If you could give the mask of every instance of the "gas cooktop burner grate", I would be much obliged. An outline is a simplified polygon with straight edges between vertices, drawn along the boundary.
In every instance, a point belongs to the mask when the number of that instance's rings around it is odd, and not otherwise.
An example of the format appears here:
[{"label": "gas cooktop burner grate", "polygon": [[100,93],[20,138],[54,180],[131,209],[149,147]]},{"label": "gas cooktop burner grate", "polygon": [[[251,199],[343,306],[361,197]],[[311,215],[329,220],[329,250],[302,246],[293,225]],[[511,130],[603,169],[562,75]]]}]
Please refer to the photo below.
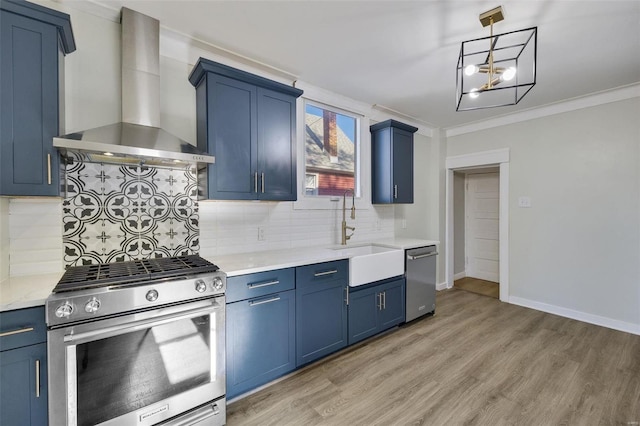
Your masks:
[{"label": "gas cooktop burner grate", "polygon": [[119,285],[120,286],[131,285],[155,279],[181,277],[189,275],[214,272],[219,269],[216,265],[196,255],[136,260],[131,261],[70,267],[64,274],[54,289],[53,293],[80,290],[99,287]]}]

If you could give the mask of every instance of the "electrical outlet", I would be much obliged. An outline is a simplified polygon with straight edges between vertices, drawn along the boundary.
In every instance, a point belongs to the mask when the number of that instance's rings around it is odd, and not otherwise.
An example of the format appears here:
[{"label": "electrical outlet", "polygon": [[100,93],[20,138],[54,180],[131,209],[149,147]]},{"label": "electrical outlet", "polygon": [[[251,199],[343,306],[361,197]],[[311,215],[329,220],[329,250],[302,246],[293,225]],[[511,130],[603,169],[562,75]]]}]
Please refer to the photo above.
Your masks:
[{"label": "electrical outlet", "polygon": [[402,221],[402,229],[406,229],[407,227],[407,221],[408,220],[404,219]]},{"label": "electrical outlet", "polygon": [[258,241],[265,241],[265,231],[264,227],[258,227]]}]

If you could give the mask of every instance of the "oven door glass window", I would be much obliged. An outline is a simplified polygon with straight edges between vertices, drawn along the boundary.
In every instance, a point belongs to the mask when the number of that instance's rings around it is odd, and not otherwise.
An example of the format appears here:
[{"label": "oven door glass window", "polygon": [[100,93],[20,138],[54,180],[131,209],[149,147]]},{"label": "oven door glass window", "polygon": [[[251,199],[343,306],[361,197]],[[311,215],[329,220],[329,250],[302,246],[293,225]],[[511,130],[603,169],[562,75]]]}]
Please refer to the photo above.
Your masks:
[{"label": "oven door glass window", "polygon": [[211,382],[216,370],[212,356],[211,328],[212,317],[208,314],[198,317],[178,320],[102,339],[79,344],[75,347],[77,383],[77,413],[78,425],[95,425],[123,415]]}]

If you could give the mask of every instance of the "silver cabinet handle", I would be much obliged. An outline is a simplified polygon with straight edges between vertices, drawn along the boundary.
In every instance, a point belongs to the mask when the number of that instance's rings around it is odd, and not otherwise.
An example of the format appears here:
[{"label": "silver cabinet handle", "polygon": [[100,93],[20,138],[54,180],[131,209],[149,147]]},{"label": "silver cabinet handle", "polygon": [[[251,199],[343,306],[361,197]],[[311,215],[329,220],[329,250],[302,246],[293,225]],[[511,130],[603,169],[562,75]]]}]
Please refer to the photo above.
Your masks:
[{"label": "silver cabinet handle", "polygon": [[345,300],[347,307],[349,304],[349,287],[348,284],[346,288],[345,286],[346,295],[346,299]]},{"label": "silver cabinet handle", "polygon": [[18,329],[0,333],[0,337],[5,337],[9,336],[23,333],[35,331],[33,327],[25,327],[27,328]]},{"label": "silver cabinet handle", "polygon": [[251,289],[275,285],[279,284],[281,282],[278,280],[274,280],[266,282],[251,283],[247,284],[247,287]]},{"label": "silver cabinet handle", "polygon": [[280,300],[280,297],[278,296],[274,297],[269,299],[253,301],[249,301],[249,306],[254,306],[269,303],[274,302]]},{"label": "silver cabinet handle", "polygon": [[50,186],[52,182],[51,163],[51,154],[47,154],[47,171],[48,183]]},{"label": "silver cabinet handle", "polygon": [[377,306],[378,310],[382,310],[382,293],[377,293],[377,295],[376,295],[378,300],[377,301]]},{"label": "silver cabinet handle", "polygon": [[431,253],[419,255],[407,255],[407,259],[410,260],[415,260],[423,258],[430,257],[438,255],[438,252],[431,252]]},{"label": "silver cabinet handle", "polygon": [[265,193],[265,176],[264,172],[262,173],[261,174],[261,192],[264,193]]},{"label": "silver cabinet handle", "polygon": [[335,274],[336,272],[337,274],[338,270],[331,270],[322,272],[314,273],[314,277],[318,277]]},{"label": "silver cabinet handle", "polygon": [[257,170],[254,174],[254,192],[257,193],[258,191],[258,174]]},{"label": "silver cabinet handle", "polygon": [[397,199],[398,195],[398,188],[397,184],[395,185],[394,186],[394,199]]},{"label": "silver cabinet handle", "polygon": [[382,309],[386,310],[386,292],[385,290],[382,294],[382,301],[383,299],[382,305]]},{"label": "silver cabinet handle", "polygon": [[35,360],[35,382],[36,398],[40,398],[40,360]]}]

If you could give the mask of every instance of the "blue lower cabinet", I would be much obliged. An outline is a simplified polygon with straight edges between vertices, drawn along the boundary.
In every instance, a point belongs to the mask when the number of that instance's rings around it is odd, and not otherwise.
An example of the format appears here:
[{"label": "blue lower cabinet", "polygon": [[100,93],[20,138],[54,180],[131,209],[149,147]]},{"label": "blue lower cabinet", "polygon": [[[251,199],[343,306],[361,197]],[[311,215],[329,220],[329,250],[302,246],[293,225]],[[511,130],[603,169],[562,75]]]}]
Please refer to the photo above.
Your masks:
[{"label": "blue lower cabinet", "polygon": [[377,287],[370,287],[365,289],[354,291],[350,288],[349,309],[349,332],[348,343],[352,344],[379,333],[378,321],[379,309],[379,295]]},{"label": "blue lower cabinet", "polygon": [[382,293],[382,308],[379,313],[380,327],[380,332],[396,326],[405,321],[405,279],[403,278],[388,283],[381,286],[380,290]]},{"label": "blue lower cabinet", "polygon": [[348,276],[348,260],[304,266],[296,268],[296,336],[297,352],[296,357],[298,367],[318,359],[347,346],[347,298]]},{"label": "blue lower cabinet", "polygon": [[405,307],[405,278],[397,278],[350,289],[349,304],[349,332],[348,343],[353,344],[393,327],[404,321]]},{"label": "blue lower cabinet", "polygon": [[227,398],[231,398],[264,384],[291,371],[296,367],[295,356],[295,289],[227,304],[226,309],[227,333],[226,337],[227,389]]},{"label": "blue lower cabinet", "polygon": [[0,425],[15,425],[47,425],[47,353],[46,342],[16,349],[0,352]]},{"label": "blue lower cabinet", "polygon": [[0,312],[0,425],[9,425],[31,426],[47,424],[47,356],[46,329],[44,317],[44,306],[24,309]]}]

